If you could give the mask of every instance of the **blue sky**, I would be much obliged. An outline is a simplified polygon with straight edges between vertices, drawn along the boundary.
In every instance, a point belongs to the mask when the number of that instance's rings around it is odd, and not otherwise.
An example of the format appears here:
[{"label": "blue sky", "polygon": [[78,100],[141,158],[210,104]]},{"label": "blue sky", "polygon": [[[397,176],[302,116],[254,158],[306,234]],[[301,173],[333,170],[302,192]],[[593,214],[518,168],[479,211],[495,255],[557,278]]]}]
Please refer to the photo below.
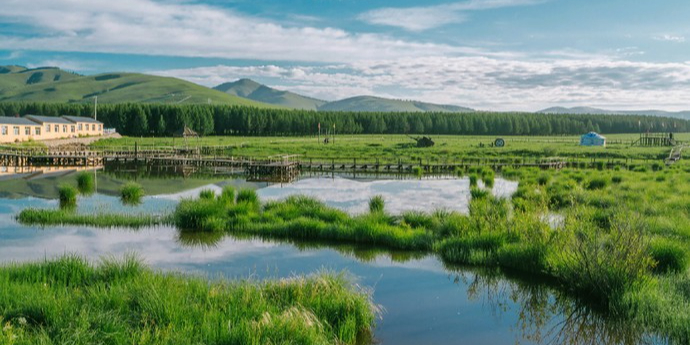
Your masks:
[{"label": "blue sky", "polygon": [[0,64],[17,64],[32,67],[51,65],[87,74],[115,71],[135,71],[182,78],[209,86],[241,78],[252,78],[271,86],[329,100],[365,94],[461,105],[488,110],[536,110],[550,106],[592,106],[621,109],[690,109],[690,2],[686,0],[642,1],[606,0],[465,0],[458,1],[306,0],[223,1],[219,0],[169,1],[147,0],[0,0]]}]

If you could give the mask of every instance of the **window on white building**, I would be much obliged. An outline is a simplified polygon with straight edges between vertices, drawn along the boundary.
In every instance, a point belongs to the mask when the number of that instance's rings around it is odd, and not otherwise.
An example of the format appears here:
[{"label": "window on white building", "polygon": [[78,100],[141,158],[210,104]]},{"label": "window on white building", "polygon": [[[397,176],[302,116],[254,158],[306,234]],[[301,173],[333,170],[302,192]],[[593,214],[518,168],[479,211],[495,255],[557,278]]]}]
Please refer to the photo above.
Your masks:
[{"label": "window on white building", "polygon": [[83,130],[83,126],[80,122],[80,124],[78,124],[78,130],[81,131]]},{"label": "window on white building", "polygon": [[8,133],[8,126],[2,126],[2,135],[7,135]]},{"label": "window on white building", "polygon": [[25,127],[25,135],[31,135],[31,127]]},{"label": "window on white building", "polygon": [[63,133],[67,133],[67,125],[63,125]]},{"label": "window on white building", "polygon": [[71,127],[71,132],[74,133],[75,133],[75,127],[73,124]]},{"label": "window on white building", "polygon": [[46,133],[50,133],[51,131],[51,125],[46,125]]},{"label": "window on white building", "polygon": [[36,136],[40,136],[41,134],[41,127],[35,127],[35,134]]}]

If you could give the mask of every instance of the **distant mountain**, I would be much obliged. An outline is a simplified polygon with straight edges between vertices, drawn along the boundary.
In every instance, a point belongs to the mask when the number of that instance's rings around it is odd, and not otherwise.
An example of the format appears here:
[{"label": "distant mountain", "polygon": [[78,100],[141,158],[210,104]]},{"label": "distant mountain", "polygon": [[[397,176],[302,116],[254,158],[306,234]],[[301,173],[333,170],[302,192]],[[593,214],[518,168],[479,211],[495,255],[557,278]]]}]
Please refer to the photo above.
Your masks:
[{"label": "distant mountain", "polygon": [[470,112],[474,110],[468,108],[450,105],[442,105],[413,101],[396,100],[370,96],[359,96],[332,102],[328,102],[286,91],[277,90],[248,79],[241,79],[234,82],[224,83],[213,88],[215,89],[233,95],[265,103],[283,106],[288,108],[327,111],[349,111],[372,112]]},{"label": "distant mountain", "polygon": [[690,111],[686,111],[672,112],[656,110],[637,110],[633,111],[627,110],[608,110],[589,107],[574,107],[570,108],[562,107],[552,107],[537,112],[537,113],[552,114],[586,114],[609,115],[643,115],[650,116],[671,117],[685,119],[690,119]]},{"label": "distant mountain", "polygon": [[[132,73],[109,73],[90,76],[81,76],[54,68],[30,70],[15,66],[1,66],[0,71],[6,71],[0,74],[0,85],[13,85],[5,89],[0,89],[0,101],[80,102],[92,102],[94,96],[98,96],[98,101],[102,103],[123,103],[127,102],[140,103],[193,104],[205,104],[209,102],[216,104],[240,105],[260,107],[274,107],[274,106],[231,95],[186,81],[174,78]],[[37,77],[35,73],[43,73],[41,77]],[[27,77],[23,75],[27,73],[34,75]],[[16,77],[22,74],[22,78]]]},{"label": "distant mountain", "polygon": [[316,110],[321,106],[327,102],[287,91],[277,90],[261,84],[249,79],[241,79],[237,81],[226,83],[214,87],[214,89],[228,94],[245,98],[260,102],[277,105],[289,108],[311,110]]},{"label": "distant mountain", "polygon": [[55,67],[43,67],[31,69],[21,66],[0,66],[0,93],[19,88],[25,87],[30,85],[45,84],[61,81],[66,81],[81,77],[80,75],[70,72],[65,71]]},{"label": "distant mountain", "polygon": [[441,105],[416,101],[408,101],[398,100],[369,96],[359,96],[327,103],[320,107],[319,110],[324,111],[333,111],[386,112],[471,112],[473,109],[457,106],[449,105]]}]

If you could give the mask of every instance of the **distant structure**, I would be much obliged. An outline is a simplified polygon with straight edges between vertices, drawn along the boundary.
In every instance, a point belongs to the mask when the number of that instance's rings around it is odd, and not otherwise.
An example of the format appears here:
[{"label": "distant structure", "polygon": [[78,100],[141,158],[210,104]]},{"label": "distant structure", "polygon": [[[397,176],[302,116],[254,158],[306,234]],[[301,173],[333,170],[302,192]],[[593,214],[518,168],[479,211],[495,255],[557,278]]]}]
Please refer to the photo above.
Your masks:
[{"label": "distant structure", "polygon": [[0,143],[8,143],[32,140],[42,140],[72,138],[83,136],[102,136],[104,132],[103,123],[89,117],[67,116],[58,117],[54,116],[27,115],[23,117],[0,117]]},{"label": "distant structure", "polygon": [[675,140],[673,132],[667,133],[641,133],[639,139],[633,143],[633,145],[640,146],[675,146],[679,143]]},{"label": "distant structure", "polygon": [[431,147],[435,145],[435,142],[429,137],[424,136],[422,137],[411,137],[410,135],[410,138],[416,141],[416,146],[422,148],[427,147]]},{"label": "distant structure", "polygon": [[595,132],[590,132],[581,136],[580,145],[583,146],[605,146],[606,144],[606,138],[603,136]]}]

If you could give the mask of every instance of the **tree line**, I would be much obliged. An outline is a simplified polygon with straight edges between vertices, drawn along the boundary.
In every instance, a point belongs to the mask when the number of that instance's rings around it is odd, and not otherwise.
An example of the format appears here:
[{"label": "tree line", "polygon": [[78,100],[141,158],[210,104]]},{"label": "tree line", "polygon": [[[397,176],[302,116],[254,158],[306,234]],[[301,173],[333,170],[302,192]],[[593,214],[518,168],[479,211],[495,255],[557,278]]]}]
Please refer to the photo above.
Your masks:
[{"label": "tree line", "polygon": [[[665,117],[621,115],[579,115],[490,112],[455,113],[400,113],[378,112],[330,112],[278,109],[260,109],[251,107],[218,105],[111,104],[98,105],[97,118],[108,128],[116,128],[119,133],[130,136],[169,136],[187,126],[203,135],[238,135],[263,136],[316,135],[320,123],[322,133],[335,130],[339,134],[449,134],[472,135],[574,135],[592,131],[611,134],[617,133],[658,132],[689,132],[690,121]],[[0,116],[21,116],[30,114],[52,116],[69,115],[94,117],[94,106],[90,104],[5,102],[0,104]]]}]

